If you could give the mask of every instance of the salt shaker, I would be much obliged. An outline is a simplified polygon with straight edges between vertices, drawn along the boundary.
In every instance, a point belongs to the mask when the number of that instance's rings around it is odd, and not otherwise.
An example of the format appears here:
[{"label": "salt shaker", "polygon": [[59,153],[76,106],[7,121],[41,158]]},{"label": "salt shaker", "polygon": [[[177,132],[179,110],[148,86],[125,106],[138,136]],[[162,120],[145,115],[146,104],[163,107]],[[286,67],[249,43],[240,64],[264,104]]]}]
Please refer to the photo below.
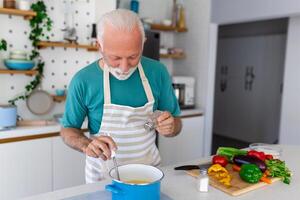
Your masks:
[{"label": "salt shaker", "polygon": [[156,110],[156,111],[152,113],[149,117],[149,118],[145,124],[144,123],[144,127],[147,131],[151,132],[150,131],[154,130],[157,126],[157,119],[160,115],[161,113],[162,115],[162,111],[158,110]]},{"label": "salt shaker", "polygon": [[197,190],[201,192],[208,192],[209,182],[209,178],[207,173],[207,169],[200,169],[200,174],[198,178],[197,179]]}]

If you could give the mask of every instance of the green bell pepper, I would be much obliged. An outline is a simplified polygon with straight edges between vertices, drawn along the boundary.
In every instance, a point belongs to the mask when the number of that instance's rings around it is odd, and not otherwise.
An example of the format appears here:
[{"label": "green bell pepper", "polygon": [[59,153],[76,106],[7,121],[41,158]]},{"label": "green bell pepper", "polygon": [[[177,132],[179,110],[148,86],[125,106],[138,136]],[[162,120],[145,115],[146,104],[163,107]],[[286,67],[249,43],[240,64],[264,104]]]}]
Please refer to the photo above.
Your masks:
[{"label": "green bell pepper", "polygon": [[239,173],[240,176],[243,181],[250,183],[255,183],[259,182],[263,175],[263,174],[257,165],[253,164],[243,164]]},{"label": "green bell pepper", "polygon": [[231,163],[233,158],[233,157],[237,155],[247,155],[247,151],[245,150],[241,150],[236,148],[228,147],[219,147],[216,154],[218,155],[227,157],[227,158]]}]

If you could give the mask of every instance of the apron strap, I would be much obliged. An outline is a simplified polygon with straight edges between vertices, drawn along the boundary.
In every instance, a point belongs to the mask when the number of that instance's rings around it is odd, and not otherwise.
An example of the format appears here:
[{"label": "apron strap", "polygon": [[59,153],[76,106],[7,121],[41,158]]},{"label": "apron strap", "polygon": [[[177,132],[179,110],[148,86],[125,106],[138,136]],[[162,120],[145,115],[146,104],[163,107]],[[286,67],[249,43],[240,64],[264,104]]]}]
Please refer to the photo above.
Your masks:
[{"label": "apron strap", "polygon": [[[147,78],[146,77],[143,69],[141,63],[138,64],[138,68],[140,75],[140,76],[142,83],[144,89],[148,100],[148,102],[150,102],[154,101],[154,99],[152,91],[149,83]],[[105,63],[104,66],[104,104],[111,104],[111,95],[110,88],[109,73],[109,69],[107,65]]]},{"label": "apron strap", "polygon": [[106,64],[104,66],[104,104],[111,104],[111,98],[110,87],[109,74],[109,70]]},{"label": "apron strap", "polygon": [[146,94],[148,101],[149,102],[155,101],[154,100],[154,99],[152,91],[149,83],[147,78],[146,77],[143,69],[141,63],[139,63],[138,66],[139,71],[141,80]]}]

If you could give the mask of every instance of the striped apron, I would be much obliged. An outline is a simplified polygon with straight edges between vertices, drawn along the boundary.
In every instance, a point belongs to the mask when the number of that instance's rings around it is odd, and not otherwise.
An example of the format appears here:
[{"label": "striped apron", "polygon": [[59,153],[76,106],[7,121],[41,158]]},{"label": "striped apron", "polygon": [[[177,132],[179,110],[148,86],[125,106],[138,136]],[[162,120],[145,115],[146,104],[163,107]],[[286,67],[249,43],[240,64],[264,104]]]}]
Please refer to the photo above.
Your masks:
[{"label": "striped apron", "polygon": [[[143,87],[145,91],[148,101],[144,106],[138,107],[134,107],[112,104],[110,91],[109,70],[107,66],[104,67],[104,101],[102,123],[99,132],[95,135],[90,137],[96,137],[102,134],[111,136],[117,145],[116,158],[119,165],[134,163],[139,163],[156,166],[160,164],[161,159],[155,143],[156,135],[155,130],[149,132],[145,130],[144,125],[147,121],[148,117],[153,113],[154,98],[148,80],[140,63],[139,63],[138,68]],[[106,177],[107,173],[113,166],[112,160],[104,161],[100,158],[95,158],[86,156],[86,165],[85,169],[86,179],[86,183],[91,183],[99,181]]]}]

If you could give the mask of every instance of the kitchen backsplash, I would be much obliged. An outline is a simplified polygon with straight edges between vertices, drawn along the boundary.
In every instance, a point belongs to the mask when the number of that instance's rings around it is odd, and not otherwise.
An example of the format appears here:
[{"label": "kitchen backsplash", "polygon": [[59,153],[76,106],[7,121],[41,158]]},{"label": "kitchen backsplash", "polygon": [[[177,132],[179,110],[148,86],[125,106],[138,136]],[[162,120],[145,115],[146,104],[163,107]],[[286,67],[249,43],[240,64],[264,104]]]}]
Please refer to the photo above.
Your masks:
[{"label": "kitchen backsplash", "polygon": [[[48,48],[40,50],[42,56],[45,62],[44,73],[44,77],[41,88],[45,90],[51,94],[55,94],[55,90],[67,88],[70,81],[74,74],[83,67],[97,59],[97,52],[89,52],[84,49],[76,49],[56,47],[57,48]],[[5,38],[8,44],[8,51],[6,52],[1,52],[0,68],[5,68],[3,64],[3,58],[7,58],[10,50],[24,50],[30,52],[32,47],[28,37],[30,30],[28,21],[18,16],[0,15],[0,23],[2,28],[0,31],[0,38]],[[77,30],[78,39],[78,43],[82,44],[86,44],[90,43],[90,38],[92,26],[92,23],[95,23],[95,0],[87,0],[83,1],[75,1],[73,5],[74,21],[74,25]],[[71,14],[68,19],[65,16],[66,5],[65,1],[56,0],[52,1],[48,0],[43,2],[47,5],[49,17],[53,20],[53,27],[49,35],[51,41],[62,41],[63,33],[62,29],[64,28],[68,20],[71,25]],[[17,95],[24,91],[24,86],[33,78],[25,75],[11,75],[1,74],[0,77],[1,82],[0,87],[1,92],[0,97],[0,104],[7,104],[7,101]],[[24,101],[17,102],[19,116],[27,119],[46,118],[51,118],[54,114],[63,112],[64,108],[64,103],[56,103],[51,112],[43,116],[36,116],[29,112]],[[68,12],[71,12],[70,7]]]},{"label": "kitchen backsplash", "polygon": [[[76,72],[90,63],[94,61],[99,57],[97,52],[89,52],[84,49],[77,49],[57,47],[53,47],[39,50],[45,62],[44,73],[44,78],[40,88],[45,90],[51,94],[55,94],[55,89],[67,89],[71,79]],[[30,41],[28,37],[30,30],[28,21],[19,16],[0,15],[0,21],[1,27],[0,34],[0,38],[4,38],[8,44],[8,50],[5,52],[0,52],[0,68],[6,68],[3,64],[3,59],[8,57],[9,51],[16,50],[24,50],[30,52],[32,48]],[[77,31],[78,39],[78,43],[83,44],[89,44],[92,27],[92,23],[96,23],[96,19],[99,15],[99,11],[94,7],[100,6],[98,0],[74,0],[73,8],[68,8],[68,13],[74,12],[74,25]],[[51,41],[63,41],[63,29],[66,23],[72,24],[72,18],[71,13],[66,20],[65,14],[66,12],[66,1],[60,0],[45,0],[50,18],[53,20],[53,27],[49,35]],[[24,91],[24,86],[34,78],[29,76],[14,74],[16,75],[0,74],[0,104],[7,104],[9,99],[11,99]],[[25,119],[47,119],[52,118],[54,114],[63,113],[64,109],[64,103],[56,103],[51,112],[45,115],[39,116],[33,114],[27,109],[25,101],[17,101],[18,110],[18,114]],[[171,45],[173,42],[173,35],[170,33],[162,33],[161,38],[162,44]],[[172,60],[162,60],[168,67],[169,72],[172,73]],[[110,4],[106,0],[102,0],[101,4]],[[101,12],[109,11],[102,8]],[[96,17],[96,10],[98,11]],[[107,8],[111,7],[106,5]]]}]

